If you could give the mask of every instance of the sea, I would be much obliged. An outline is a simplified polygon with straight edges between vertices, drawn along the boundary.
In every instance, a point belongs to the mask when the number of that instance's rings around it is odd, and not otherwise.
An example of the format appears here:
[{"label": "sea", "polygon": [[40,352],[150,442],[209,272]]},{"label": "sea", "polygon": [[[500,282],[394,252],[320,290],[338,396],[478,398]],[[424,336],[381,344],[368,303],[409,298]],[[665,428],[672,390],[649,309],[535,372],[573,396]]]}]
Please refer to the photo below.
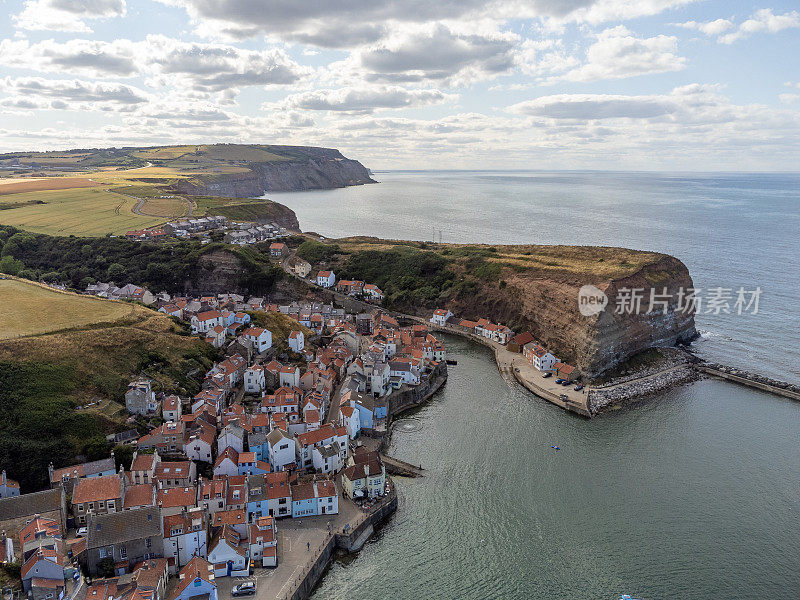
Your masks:
[{"label": "sea", "polygon": [[[641,599],[774,599],[800,596],[800,403],[719,381],[705,379],[587,421],[561,411],[501,377],[487,349],[448,336],[448,353],[457,361],[443,390],[395,431],[389,453],[429,470],[425,478],[396,480],[401,500],[398,512],[356,556],[338,559],[315,591],[314,600],[451,598],[614,599],[625,593]],[[302,228],[329,237],[369,235],[385,238],[488,244],[528,243],[617,246],[669,253],[688,266],[701,304],[696,320],[701,336],[693,345],[701,357],[795,383],[800,382],[800,173],[727,173],[388,171],[373,174],[379,184],[333,190],[267,194],[296,212]],[[739,294],[746,294],[747,306],[735,304]]]}]

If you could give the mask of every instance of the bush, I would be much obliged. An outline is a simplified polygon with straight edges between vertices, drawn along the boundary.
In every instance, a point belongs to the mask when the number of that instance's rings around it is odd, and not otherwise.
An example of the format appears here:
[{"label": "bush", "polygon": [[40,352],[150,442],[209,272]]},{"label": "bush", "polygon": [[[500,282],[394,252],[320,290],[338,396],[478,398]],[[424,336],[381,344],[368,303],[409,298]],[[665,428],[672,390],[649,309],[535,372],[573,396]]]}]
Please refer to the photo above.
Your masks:
[{"label": "bush", "polygon": [[326,244],[313,240],[306,240],[297,248],[297,255],[312,264],[312,265],[329,259],[338,254],[342,254],[341,248],[335,244]]}]

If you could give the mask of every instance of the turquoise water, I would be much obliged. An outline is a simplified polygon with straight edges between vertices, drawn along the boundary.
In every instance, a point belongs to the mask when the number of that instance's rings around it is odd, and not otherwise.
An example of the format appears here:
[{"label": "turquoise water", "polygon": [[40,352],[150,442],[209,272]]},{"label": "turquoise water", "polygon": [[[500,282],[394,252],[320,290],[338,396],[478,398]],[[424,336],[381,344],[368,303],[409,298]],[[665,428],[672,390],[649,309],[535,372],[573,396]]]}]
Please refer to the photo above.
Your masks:
[{"label": "turquoise water", "polygon": [[[614,599],[624,592],[644,600],[800,598],[800,404],[719,381],[704,381],[670,391],[644,403],[586,421],[567,414],[501,378],[487,350],[450,337],[447,350],[458,360],[443,391],[416,415],[423,427],[419,432],[395,434],[390,453],[429,469],[427,478],[397,481],[402,500],[397,514],[354,560],[334,564],[313,597],[317,600],[400,598],[483,599]],[[668,252],[685,261],[698,287],[762,287],[759,315],[698,315],[698,328],[704,332],[695,349],[704,357],[800,382],[800,343],[796,288],[800,280],[800,176],[796,175],[415,172],[375,174],[382,184],[332,191],[269,195],[296,210],[302,227],[332,237],[361,234],[410,239],[432,239],[434,226],[446,242],[602,244]]]},{"label": "turquoise water", "polygon": [[332,190],[268,195],[296,211],[302,228],[328,236],[367,235],[398,239],[433,240],[434,232],[446,242],[577,244],[621,246],[669,253],[686,262],[698,288],[762,289],[758,315],[700,314],[696,320],[703,337],[696,350],[707,358],[754,370],[781,379],[800,382],[800,346],[798,298],[800,266],[800,174],[669,174],[574,172],[379,172],[374,175],[380,184]]}]

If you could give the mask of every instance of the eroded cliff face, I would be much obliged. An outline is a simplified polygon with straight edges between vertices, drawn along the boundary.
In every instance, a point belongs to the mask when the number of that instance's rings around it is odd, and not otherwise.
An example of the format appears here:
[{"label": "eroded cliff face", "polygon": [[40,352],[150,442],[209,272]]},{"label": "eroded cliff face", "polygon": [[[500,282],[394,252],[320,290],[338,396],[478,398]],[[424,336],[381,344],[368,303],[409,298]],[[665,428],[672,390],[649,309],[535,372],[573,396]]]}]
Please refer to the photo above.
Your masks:
[{"label": "eroded cliff face", "polygon": [[[661,255],[659,259],[629,276],[612,280],[584,279],[569,277],[537,278],[531,281],[524,274],[509,281],[509,286],[514,286],[522,316],[534,335],[542,342],[561,353],[559,357],[575,363],[589,376],[597,375],[639,353],[654,347],[667,347],[689,342],[697,336],[693,311],[678,310],[680,289],[687,290],[694,286],[686,265],[674,257]],[[579,311],[579,295],[582,285],[595,285],[608,297],[608,305],[598,314],[586,316]],[[625,290],[641,290],[641,302],[638,309],[625,301],[629,293]],[[667,297],[666,313],[662,305],[655,305],[653,311],[649,312],[651,289],[655,290],[657,300]]]},{"label": "eroded cliff face", "polygon": [[245,173],[193,178],[180,181],[176,185],[182,193],[223,197],[259,197],[270,191],[297,191],[317,189],[330,189],[372,183],[376,183],[369,175],[368,170],[358,161],[346,158],[336,150],[319,148],[306,159],[281,161],[265,163],[252,163],[248,165],[249,171]]},{"label": "eroded cliff face", "polygon": [[[453,300],[447,305],[458,314],[490,316],[494,321],[511,324],[517,331],[530,330],[536,339],[563,360],[578,365],[582,372],[591,378],[637,354],[654,347],[667,347],[689,342],[697,337],[693,312],[678,310],[679,290],[693,288],[692,279],[685,265],[675,257],[658,255],[657,259],[631,275],[617,279],[603,279],[589,275],[538,272],[506,273],[507,285],[503,293],[488,289],[469,299]],[[579,311],[579,292],[583,285],[594,285],[608,296],[608,304],[600,314],[585,316]],[[629,312],[617,312],[618,302],[625,294],[624,289],[642,289],[641,310]],[[665,287],[668,298],[666,314],[660,305],[656,311],[648,312],[651,288],[661,295]]]}]

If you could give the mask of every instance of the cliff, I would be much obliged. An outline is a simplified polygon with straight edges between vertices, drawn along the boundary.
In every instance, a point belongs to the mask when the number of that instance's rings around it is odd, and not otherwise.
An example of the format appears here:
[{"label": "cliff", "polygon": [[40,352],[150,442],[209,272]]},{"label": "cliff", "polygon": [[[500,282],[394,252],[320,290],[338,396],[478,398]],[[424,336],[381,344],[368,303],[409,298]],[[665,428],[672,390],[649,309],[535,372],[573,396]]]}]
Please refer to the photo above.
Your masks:
[{"label": "cliff", "polygon": [[269,191],[294,191],[338,188],[375,182],[370,176],[368,170],[358,161],[346,158],[337,150],[320,148],[303,148],[305,154],[300,158],[292,157],[284,160],[268,162],[253,162],[249,164],[247,172],[209,176],[205,175],[194,177],[177,182],[177,187],[180,192],[189,194],[224,197],[258,197]]},{"label": "cliff", "polygon": [[[687,343],[697,337],[693,311],[678,310],[679,290],[693,288],[692,279],[685,265],[676,258],[665,255],[656,255],[655,259],[631,274],[615,278],[598,278],[576,279],[559,275],[551,277],[518,275],[509,277],[508,284],[518,302],[512,305],[525,325],[539,341],[558,352],[559,356],[578,365],[586,375],[595,376],[648,349]],[[586,284],[595,286],[609,298],[605,309],[597,314],[586,316],[579,310],[578,298],[581,288]],[[644,289],[641,310],[628,312],[616,309],[627,297],[627,290]],[[649,313],[650,289],[661,295],[665,289],[669,299],[665,313],[663,306]]]},{"label": "cliff", "polygon": [[[386,295],[388,306],[422,316],[429,315],[432,308],[446,307],[460,317],[473,320],[483,317],[507,325],[518,332],[529,330],[537,340],[560,358],[579,367],[589,377],[595,376],[650,348],[672,346],[690,341],[696,337],[693,312],[678,310],[679,290],[693,288],[691,276],[682,261],[668,255],[617,248],[578,246],[533,246],[441,245],[362,238],[349,238],[333,242],[340,251],[337,257],[325,259],[340,278],[365,280],[379,285]],[[592,285],[608,299],[604,310],[586,317],[578,307],[581,288]],[[616,311],[626,289],[639,289],[642,297],[640,310]],[[666,310],[648,312],[651,288],[668,296]]]}]

